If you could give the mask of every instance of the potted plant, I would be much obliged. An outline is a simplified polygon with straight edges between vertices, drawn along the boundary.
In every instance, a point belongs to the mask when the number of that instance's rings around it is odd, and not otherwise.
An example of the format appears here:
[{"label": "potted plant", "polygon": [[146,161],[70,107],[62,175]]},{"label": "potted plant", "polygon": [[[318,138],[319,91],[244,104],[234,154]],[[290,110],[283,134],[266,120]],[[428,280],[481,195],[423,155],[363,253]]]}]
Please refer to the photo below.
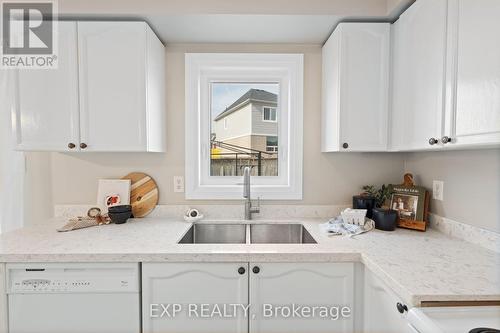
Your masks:
[{"label": "potted plant", "polygon": [[375,207],[371,211],[371,217],[375,223],[375,228],[382,230],[389,231],[395,230],[397,223],[398,216],[397,211],[393,210],[388,207],[387,203],[391,195],[389,187],[383,184],[379,189],[372,185],[366,185],[362,187],[363,192],[362,195],[373,198]]},{"label": "potted plant", "polygon": [[366,185],[362,187],[363,192],[362,195],[366,195],[374,198],[375,200],[375,208],[387,207],[389,207],[385,205],[387,200],[391,197],[390,196],[389,187],[384,184],[379,188],[377,188],[373,185]]}]

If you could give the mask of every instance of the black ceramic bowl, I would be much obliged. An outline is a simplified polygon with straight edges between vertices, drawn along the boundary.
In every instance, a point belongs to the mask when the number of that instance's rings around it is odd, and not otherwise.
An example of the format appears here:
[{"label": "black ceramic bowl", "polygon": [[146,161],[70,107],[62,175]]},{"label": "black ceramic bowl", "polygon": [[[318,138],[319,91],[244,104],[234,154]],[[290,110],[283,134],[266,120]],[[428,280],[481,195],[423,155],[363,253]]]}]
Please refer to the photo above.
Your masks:
[{"label": "black ceramic bowl", "polygon": [[115,205],[117,206],[112,206],[108,208],[108,212],[117,213],[127,212],[131,211],[131,205]]},{"label": "black ceramic bowl", "polygon": [[108,208],[108,215],[113,223],[118,224],[122,224],[126,222],[132,215],[131,205],[120,205],[118,206],[113,206]]}]

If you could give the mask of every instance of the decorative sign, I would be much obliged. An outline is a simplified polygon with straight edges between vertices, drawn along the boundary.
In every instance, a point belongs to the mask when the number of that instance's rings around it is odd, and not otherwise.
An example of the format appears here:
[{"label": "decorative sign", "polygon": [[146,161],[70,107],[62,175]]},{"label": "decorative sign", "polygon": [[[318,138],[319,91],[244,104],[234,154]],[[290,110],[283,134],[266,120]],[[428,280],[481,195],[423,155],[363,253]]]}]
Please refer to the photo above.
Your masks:
[{"label": "decorative sign", "polygon": [[390,185],[389,188],[391,194],[390,201],[390,208],[398,212],[398,226],[404,228],[425,231],[427,223],[429,203],[429,192],[423,187],[415,186],[413,182],[413,176],[410,174],[405,174],[405,182],[401,185]]}]

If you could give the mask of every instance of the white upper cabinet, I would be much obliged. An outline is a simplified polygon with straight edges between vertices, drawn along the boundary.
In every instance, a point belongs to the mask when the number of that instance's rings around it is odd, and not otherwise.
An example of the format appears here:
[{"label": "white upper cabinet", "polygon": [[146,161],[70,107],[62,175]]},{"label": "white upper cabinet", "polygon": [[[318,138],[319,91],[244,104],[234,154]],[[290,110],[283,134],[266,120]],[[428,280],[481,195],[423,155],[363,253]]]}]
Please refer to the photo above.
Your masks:
[{"label": "white upper cabinet", "polygon": [[391,149],[396,150],[414,150],[435,148],[439,146],[438,142],[441,137],[445,101],[444,94],[446,81],[445,76],[447,0],[418,0],[395,22],[392,28],[393,56],[392,79],[392,122]]},{"label": "white upper cabinet", "polygon": [[[449,98],[444,135],[452,140],[446,146],[459,147],[500,144],[500,45],[499,41],[500,25],[500,0],[449,0],[449,7],[449,71],[450,81],[448,87]],[[449,141],[444,138],[443,142]]]},{"label": "white upper cabinet", "polygon": [[322,85],[322,152],[347,151],[387,151],[388,95],[390,48],[390,23],[340,23],[325,44],[322,51],[323,70]]},{"label": "white upper cabinet", "polygon": [[500,45],[497,40],[500,29],[500,1],[494,0],[418,0],[394,23],[392,32],[393,52],[392,74],[391,145],[392,150],[419,150],[497,146],[500,145]]},{"label": "white upper cabinet", "polygon": [[58,46],[58,69],[22,69],[17,71],[15,86],[17,93],[16,104],[12,111],[13,129],[18,150],[57,151],[66,151],[75,150],[79,142],[78,66],[77,61],[77,43],[76,36],[77,26],[76,22],[59,22]]},{"label": "white upper cabinet", "polygon": [[[163,151],[162,140],[155,140],[156,136],[162,136],[161,110],[157,109],[163,106],[162,97],[163,93],[161,76],[164,72],[163,46],[146,23],[142,22],[78,22],[80,105],[81,143],[90,151]],[[152,117],[158,117],[153,121]]]},{"label": "white upper cabinet", "polygon": [[146,23],[142,22],[59,22],[59,68],[55,70],[19,71],[19,103],[14,115],[15,131],[19,150],[76,151],[139,152],[145,151],[160,152],[165,150],[164,115],[165,111],[164,62],[164,48],[162,44]]}]

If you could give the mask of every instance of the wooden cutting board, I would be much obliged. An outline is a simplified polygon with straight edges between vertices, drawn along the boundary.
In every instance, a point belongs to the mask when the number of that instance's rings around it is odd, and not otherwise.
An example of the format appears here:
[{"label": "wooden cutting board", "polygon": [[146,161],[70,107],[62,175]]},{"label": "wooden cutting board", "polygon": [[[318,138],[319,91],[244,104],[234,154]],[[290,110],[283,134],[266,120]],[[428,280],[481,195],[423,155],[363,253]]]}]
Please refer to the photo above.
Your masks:
[{"label": "wooden cutting board", "polygon": [[132,207],[132,213],[135,218],[139,218],[147,216],[156,206],[158,203],[159,197],[159,193],[157,185],[153,178],[144,173],[138,172],[133,172],[121,178],[124,179],[131,179],[131,186],[130,203]]}]

